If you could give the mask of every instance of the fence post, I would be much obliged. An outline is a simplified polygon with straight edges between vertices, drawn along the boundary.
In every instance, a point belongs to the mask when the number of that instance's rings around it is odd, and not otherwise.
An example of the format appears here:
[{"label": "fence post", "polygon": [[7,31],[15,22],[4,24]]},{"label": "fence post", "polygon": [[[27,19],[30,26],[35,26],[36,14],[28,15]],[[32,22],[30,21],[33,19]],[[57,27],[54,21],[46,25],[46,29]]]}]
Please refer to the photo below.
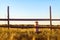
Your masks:
[{"label": "fence post", "polygon": [[7,15],[8,21],[8,30],[9,28],[9,5],[7,8],[7,14],[8,16]]},{"label": "fence post", "polygon": [[36,33],[40,32],[39,31],[38,26],[38,21],[34,22],[36,23]]}]

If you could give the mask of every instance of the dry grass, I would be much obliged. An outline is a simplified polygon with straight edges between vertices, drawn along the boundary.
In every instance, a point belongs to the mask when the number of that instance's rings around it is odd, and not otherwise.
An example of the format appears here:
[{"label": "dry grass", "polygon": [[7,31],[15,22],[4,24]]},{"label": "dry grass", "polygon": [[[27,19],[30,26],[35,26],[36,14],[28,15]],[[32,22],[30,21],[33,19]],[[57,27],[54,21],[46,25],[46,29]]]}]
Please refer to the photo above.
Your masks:
[{"label": "dry grass", "polygon": [[34,31],[37,29],[31,28],[25,29],[17,28],[13,28],[7,29],[9,28],[2,28],[1,26],[0,31],[0,40],[36,40],[34,39],[39,40],[49,40],[47,39],[51,40],[50,36],[52,36],[52,39],[55,40],[57,37],[57,40],[60,40],[60,33],[59,29],[54,30],[56,29],[54,29],[53,28],[52,33],[51,35],[51,30],[49,29],[39,29],[39,31],[42,31],[38,34]]}]

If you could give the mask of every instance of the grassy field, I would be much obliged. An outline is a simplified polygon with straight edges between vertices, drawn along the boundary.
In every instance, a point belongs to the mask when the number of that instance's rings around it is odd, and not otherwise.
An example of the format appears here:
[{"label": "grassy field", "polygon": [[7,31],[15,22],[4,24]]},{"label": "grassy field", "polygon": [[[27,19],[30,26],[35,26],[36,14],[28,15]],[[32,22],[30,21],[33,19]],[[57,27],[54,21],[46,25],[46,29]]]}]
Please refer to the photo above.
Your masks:
[{"label": "grassy field", "polygon": [[60,30],[59,32],[60,29],[52,29],[52,31],[49,29],[39,29],[40,33],[37,34],[35,31],[37,29],[33,28],[24,29],[18,28],[8,28],[10,29],[6,28],[0,27],[0,40],[60,40]]}]

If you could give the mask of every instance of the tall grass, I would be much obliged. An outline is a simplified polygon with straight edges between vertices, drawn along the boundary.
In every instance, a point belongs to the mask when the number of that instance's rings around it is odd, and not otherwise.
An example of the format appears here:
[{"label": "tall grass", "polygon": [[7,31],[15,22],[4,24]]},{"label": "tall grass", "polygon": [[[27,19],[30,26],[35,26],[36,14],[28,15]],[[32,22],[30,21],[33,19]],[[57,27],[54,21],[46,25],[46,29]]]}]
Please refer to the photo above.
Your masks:
[{"label": "tall grass", "polygon": [[34,31],[37,29],[31,28],[26,29],[16,28],[9,28],[11,29],[1,27],[0,30],[0,40],[60,40],[60,33],[59,29],[54,29],[53,28],[52,33],[51,35],[51,30],[49,29],[39,29],[40,33],[38,34]]}]

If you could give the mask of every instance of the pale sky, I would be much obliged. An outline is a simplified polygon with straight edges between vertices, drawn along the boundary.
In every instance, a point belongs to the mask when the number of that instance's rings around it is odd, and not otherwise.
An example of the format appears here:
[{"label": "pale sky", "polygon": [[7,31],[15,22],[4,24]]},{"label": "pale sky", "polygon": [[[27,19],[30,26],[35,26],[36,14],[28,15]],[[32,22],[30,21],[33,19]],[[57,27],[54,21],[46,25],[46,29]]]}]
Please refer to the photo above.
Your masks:
[{"label": "pale sky", "polygon": [[[10,18],[49,18],[49,8],[50,4],[52,8],[52,18],[58,18],[56,19],[60,18],[60,10],[59,12],[60,8],[60,0],[0,0],[0,18],[7,18],[7,6],[10,6]],[[49,24],[49,22],[38,22],[40,23],[44,23],[42,24],[46,23]],[[1,21],[0,23],[5,23],[7,22],[3,22]],[[60,22],[57,22],[57,24],[59,24]],[[17,22],[15,23],[19,23],[21,22]],[[56,22],[54,23],[52,24],[56,24]],[[35,23],[33,22],[31,22],[31,23]],[[24,23],[23,21],[22,23]],[[11,21],[11,23],[12,23],[12,22]],[[14,23],[14,22],[13,21],[13,23]],[[26,22],[25,21],[25,23],[26,23]],[[29,22],[29,23],[30,23],[30,22]]]}]

